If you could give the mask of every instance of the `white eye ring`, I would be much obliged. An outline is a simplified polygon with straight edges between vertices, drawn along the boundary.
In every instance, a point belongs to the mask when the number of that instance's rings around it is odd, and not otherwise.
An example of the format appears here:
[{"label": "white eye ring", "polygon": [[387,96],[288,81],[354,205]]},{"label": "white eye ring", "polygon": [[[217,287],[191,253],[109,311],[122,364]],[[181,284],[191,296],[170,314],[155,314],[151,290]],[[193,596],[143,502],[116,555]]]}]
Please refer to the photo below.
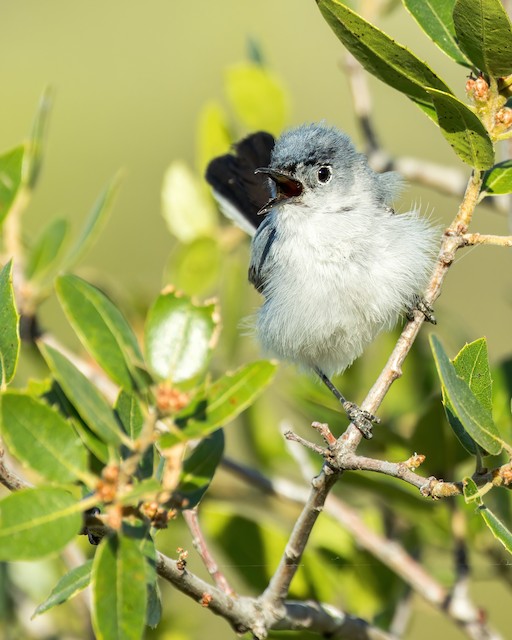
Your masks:
[{"label": "white eye ring", "polygon": [[332,170],[331,166],[327,165],[326,165],[319,167],[317,174],[317,178],[319,183],[324,184],[328,183],[331,180],[332,176]]}]

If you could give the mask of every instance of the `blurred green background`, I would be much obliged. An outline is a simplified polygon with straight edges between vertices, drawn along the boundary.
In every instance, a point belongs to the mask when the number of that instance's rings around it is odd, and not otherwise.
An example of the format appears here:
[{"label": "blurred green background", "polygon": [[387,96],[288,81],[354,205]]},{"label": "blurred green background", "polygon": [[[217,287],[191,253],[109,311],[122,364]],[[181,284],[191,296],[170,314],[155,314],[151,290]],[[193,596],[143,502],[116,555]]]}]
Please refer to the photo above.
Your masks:
[{"label": "blurred green background", "polygon": [[[0,54],[2,72],[0,142],[3,149],[15,145],[27,134],[41,90],[50,83],[56,90],[43,176],[26,219],[38,231],[51,216],[62,215],[77,221],[83,218],[103,185],[120,168],[125,169],[121,194],[109,225],[81,268],[94,267],[105,277],[125,284],[131,292],[152,298],[158,289],[171,242],[160,214],[160,191],[163,174],[171,160],[178,158],[194,163],[197,119],[204,103],[213,98],[225,102],[223,87],[226,68],[245,59],[249,40],[257,41],[268,65],[277,73],[290,94],[290,124],[324,119],[341,127],[359,141],[347,82],[339,66],[345,53],[319,13],[313,0],[261,0],[257,3],[229,0],[186,2],[155,0],[143,4],[132,0],[78,3],[54,0],[0,1]],[[491,358],[503,354],[512,318],[510,253],[494,247],[461,252],[438,304],[441,326],[463,326],[461,339],[487,333]],[[384,148],[393,155],[416,156],[465,169],[430,122],[407,99],[371,78],[376,127]],[[464,70],[451,63],[427,39],[401,6],[381,20],[381,27],[430,63],[459,94],[463,96]],[[415,202],[445,224],[458,204],[454,198],[443,198],[426,189],[410,188],[404,192],[399,209]],[[481,207],[473,230],[507,234],[506,218]]]},{"label": "blurred green background", "polygon": [[[195,2],[114,0],[80,3],[57,0],[0,0],[0,64],[2,69],[0,147],[7,150],[26,137],[42,90],[49,84],[54,88],[54,101],[42,177],[25,219],[25,231],[35,235],[55,216],[69,217],[77,230],[101,189],[119,168],[124,169],[121,192],[105,232],[77,269],[83,276],[105,287],[118,300],[145,306],[170,279],[166,275],[169,256],[180,250],[161,217],[161,190],[164,173],[173,160],[182,159],[197,168],[197,127],[204,104],[213,99],[226,106],[225,77],[228,69],[246,59],[252,43],[256,43],[266,62],[287,89],[290,108],[288,125],[323,119],[344,129],[361,145],[347,81],[341,66],[345,53],[311,0],[280,0]],[[453,356],[466,341],[487,335],[491,364],[510,352],[510,327],[512,323],[512,276],[510,251],[489,247],[461,251],[435,308],[439,323],[436,330]],[[450,165],[468,173],[436,129],[412,103],[370,77],[376,129],[383,147],[393,156],[406,155]],[[154,637],[172,639],[234,637],[227,625],[166,586],[164,623]],[[439,53],[400,6],[381,19],[378,25],[431,64],[462,98],[466,73]],[[231,336],[241,318],[256,307],[259,297],[248,288],[240,292],[239,309],[222,308],[227,342],[219,344],[224,366],[231,366],[257,356],[258,350],[249,336],[234,345]],[[415,203],[443,225],[454,216],[458,201],[412,185],[402,195],[398,211]],[[463,636],[419,601],[410,638],[431,638],[437,623],[442,637],[458,638]],[[501,587],[489,587],[491,571],[485,563],[479,570],[477,602],[488,609],[495,623],[505,620]],[[364,384],[355,387],[359,395],[382,366],[391,340],[384,335],[364,358]],[[506,217],[482,205],[476,214],[474,232],[510,234]],[[233,288],[240,286],[246,266],[247,248],[232,253],[227,266],[235,271]],[[52,299],[42,309],[46,323],[66,329]],[[276,416],[287,417],[288,408],[261,406],[270,418],[268,430],[277,430]],[[304,383],[300,377],[288,370],[278,379],[285,391]],[[221,475],[216,492],[228,496],[233,480]],[[44,597],[56,579],[53,575],[34,598]],[[188,535],[180,531],[173,535],[183,547]],[[301,420],[305,425],[312,415],[302,406]],[[29,580],[19,564],[20,585]],[[226,270],[218,275],[226,287]],[[212,283],[208,295],[222,287]],[[276,503],[275,514],[285,509]],[[234,584],[244,592],[248,585]],[[361,381],[360,372],[351,375]],[[193,570],[200,570],[194,558]]]}]

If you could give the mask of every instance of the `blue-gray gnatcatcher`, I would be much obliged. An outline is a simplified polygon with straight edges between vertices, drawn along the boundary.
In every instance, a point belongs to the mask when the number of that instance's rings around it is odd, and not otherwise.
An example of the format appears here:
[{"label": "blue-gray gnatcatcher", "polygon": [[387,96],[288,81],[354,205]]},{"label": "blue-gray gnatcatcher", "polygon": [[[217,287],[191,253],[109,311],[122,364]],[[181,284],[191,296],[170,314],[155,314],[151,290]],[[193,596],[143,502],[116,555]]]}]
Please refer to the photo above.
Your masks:
[{"label": "blue-gray gnatcatcher", "polygon": [[379,420],[347,400],[332,384],[330,377],[345,370],[380,332],[393,327],[404,312],[413,308],[421,297],[432,270],[439,231],[415,210],[397,216],[390,204],[400,186],[400,178],[394,173],[377,174],[369,167],[365,156],[357,153],[349,137],[336,129],[322,124],[308,124],[287,131],[276,141],[267,133],[255,133],[234,146],[234,153],[214,159],[207,168],[206,176],[224,213],[253,236],[248,280],[265,296],[257,321],[258,337],[266,353],[316,372],[340,401],[349,418],[367,438],[371,437],[371,425]]}]

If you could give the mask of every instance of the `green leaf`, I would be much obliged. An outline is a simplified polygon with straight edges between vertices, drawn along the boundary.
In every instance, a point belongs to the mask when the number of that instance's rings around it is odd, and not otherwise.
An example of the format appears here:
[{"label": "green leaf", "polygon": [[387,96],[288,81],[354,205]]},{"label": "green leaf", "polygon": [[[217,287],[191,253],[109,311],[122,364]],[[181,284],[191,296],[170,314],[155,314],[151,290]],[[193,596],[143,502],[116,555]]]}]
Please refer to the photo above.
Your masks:
[{"label": "green leaf", "polygon": [[119,310],[100,290],[75,275],[63,275],[58,278],[56,284],[57,295],[67,317],[85,348],[116,383],[125,388],[132,388],[136,383],[140,388],[143,384],[136,370],[136,364],[142,361],[142,356],[135,336],[131,328]]},{"label": "green leaf", "polygon": [[224,452],[224,435],[222,429],[218,429],[209,436],[202,440],[195,448],[190,456],[184,460],[179,482],[176,491],[182,501],[182,508],[187,509],[193,508],[199,503],[209,486]]},{"label": "green leaf", "polygon": [[465,66],[469,66],[469,62],[466,57],[462,54],[457,44],[452,14],[455,0],[402,0],[405,6],[423,30],[441,50],[459,64]]},{"label": "green leaf", "polygon": [[288,119],[289,108],[287,94],[280,80],[268,68],[253,62],[242,62],[228,69],[226,75],[226,93],[231,106],[237,117],[249,131],[264,130],[276,135],[280,133]]},{"label": "green leaf", "polygon": [[31,191],[35,188],[40,173],[42,162],[42,151],[45,135],[47,128],[49,115],[52,105],[52,91],[48,86],[44,91],[41,97],[33,124],[30,138],[27,147],[27,152],[24,160],[23,173],[23,181]]},{"label": "green leaf", "polygon": [[142,638],[144,630],[147,603],[146,594],[145,559],[137,541],[125,536],[111,536],[102,541],[94,557],[91,582],[93,590],[93,610],[92,617],[94,630],[98,640],[138,640]]},{"label": "green leaf", "polygon": [[480,120],[466,105],[450,94],[432,89],[427,89],[431,96],[437,113],[439,126],[443,135],[462,161],[478,169],[488,169],[494,162],[494,151],[493,144],[484,126]]},{"label": "green leaf", "polygon": [[316,0],[321,12],[335,34],[366,70],[384,82],[410,98],[429,116],[435,120],[435,112],[432,99],[425,87],[431,87],[447,93],[452,93],[448,87],[430,68],[407,49],[398,43],[337,0]]},{"label": "green leaf", "polygon": [[219,316],[216,303],[211,303],[200,306],[195,304],[188,298],[174,291],[166,291],[160,295],[150,309],[146,320],[144,337],[146,355],[149,366],[158,378],[175,384],[197,379],[203,371],[209,359],[212,349],[216,342],[219,328]]},{"label": "green leaf", "polygon": [[84,564],[74,568],[61,578],[47,599],[36,608],[32,618],[45,612],[52,608],[69,600],[79,593],[89,585],[91,576],[92,560],[87,560]]},{"label": "green leaf", "polygon": [[118,417],[126,433],[132,440],[136,440],[140,436],[144,422],[144,415],[140,404],[136,396],[132,393],[121,390],[115,404],[115,409]]},{"label": "green leaf", "polygon": [[18,360],[20,347],[19,326],[19,317],[15,303],[12,276],[12,271],[13,265],[12,260],[5,264],[0,273],[0,388],[4,388],[14,377]]},{"label": "green leaf", "polygon": [[457,375],[465,381],[482,406],[488,411],[492,412],[492,381],[489,364],[486,338],[484,337],[465,345],[453,360],[453,364]]},{"label": "green leaf", "polygon": [[22,184],[22,174],[23,160],[26,149],[24,145],[21,145],[1,155],[0,156],[0,226],[8,214],[14,202]]},{"label": "green leaf", "polygon": [[[112,444],[119,444],[124,437],[116,420],[112,409],[104,397],[92,383],[61,353],[47,344],[40,343],[39,348],[55,378],[80,416],[93,432],[105,442]],[[129,441],[125,436],[124,438],[129,446]]]},{"label": "green leaf", "polygon": [[460,48],[478,69],[494,77],[506,76],[512,73],[512,26],[505,10],[500,0],[457,0],[454,7],[453,14],[454,25]]},{"label": "green leaf", "polygon": [[480,446],[491,454],[496,455],[500,453],[503,442],[492,419],[492,415],[482,406],[465,381],[457,375],[454,365],[450,361],[436,335],[430,335],[430,341],[439,377],[444,387],[443,391],[450,402],[456,416],[464,428],[469,434]]},{"label": "green leaf", "polygon": [[231,137],[229,133],[229,125],[227,116],[223,108],[219,103],[212,101],[208,101],[202,108],[199,115],[197,131],[197,162],[199,175],[203,175],[207,165],[212,159],[228,152],[231,144]]},{"label": "green leaf", "polygon": [[186,244],[179,245],[172,253],[166,271],[168,281],[172,281],[177,289],[193,296],[202,296],[216,288],[221,277],[221,270],[224,264],[224,251],[220,246],[217,238],[209,237],[203,237]]},{"label": "green leaf", "polygon": [[74,418],[76,419],[71,418],[74,427],[86,448],[102,463],[107,464],[110,459],[109,447],[93,433],[79,417]]},{"label": "green leaf", "polygon": [[464,479],[464,496],[467,504],[477,503],[478,507],[478,512],[482,517],[484,521],[495,537],[505,548],[508,552],[512,554],[512,533],[505,525],[484,503],[481,497],[476,484],[469,476]]},{"label": "green leaf", "polygon": [[59,551],[79,532],[82,525],[81,506],[68,491],[57,488],[44,487],[35,489],[24,489],[10,495],[0,501],[0,560],[12,561],[38,559]]},{"label": "green leaf", "polygon": [[20,460],[50,481],[63,483],[72,482],[78,479],[85,479],[87,470],[87,456],[86,451],[71,425],[55,410],[43,402],[21,392],[13,391],[2,394],[0,404],[0,422],[3,436],[11,453]]},{"label": "green leaf", "polygon": [[203,184],[184,161],[176,160],[171,163],[164,176],[161,195],[162,201],[162,214],[170,232],[182,243],[189,243],[201,237],[210,236],[214,234],[217,228],[217,222],[218,218],[216,209]]},{"label": "green leaf", "polygon": [[87,252],[101,232],[113,207],[120,185],[120,174],[117,174],[105,188],[95,202],[86,220],[83,228],[79,236],[69,252],[61,267],[63,271],[71,269],[83,256]]},{"label": "green leaf", "polygon": [[268,361],[258,361],[242,367],[233,373],[228,373],[212,384],[203,392],[198,394],[190,404],[176,415],[175,422],[177,429],[170,433],[164,434],[160,439],[161,447],[167,447],[196,438],[203,438],[230,422],[255,401],[258,396],[272,382],[276,369],[276,365]]},{"label": "green leaf", "polygon": [[[457,375],[465,381],[484,409],[492,415],[492,382],[488,359],[486,338],[482,338],[464,346],[454,359],[453,364]],[[475,456],[477,452],[477,446],[473,440],[466,432],[456,415],[443,386],[443,398],[446,414],[450,425],[465,448]]]},{"label": "green leaf", "polygon": [[[141,434],[145,422],[145,418],[140,404],[136,396],[132,393],[121,390],[115,404],[115,410],[118,418],[125,432],[132,441],[136,440]],[[146,443],[147,448],[143,452],[134,475],[140,480],[153,476],[155,449],[153,445]],[[130,457],[134,453],[130,450],[121,449],[121,452],[124,458]]]},{"label": "green leaf", "polygon": [[26,278],[31,280],[36,279],[40,280],[57,264],[62,252],[69,229],[68,221],[64,219],[55,219],[49,223],[42,233],[28,252],[25,270]]},{"label": "green leaf", "polygon": [[495,165],[485,173],[482,186],[482,191],[487,195],[503,195],[512,193],[512,160],[509,159]]}]

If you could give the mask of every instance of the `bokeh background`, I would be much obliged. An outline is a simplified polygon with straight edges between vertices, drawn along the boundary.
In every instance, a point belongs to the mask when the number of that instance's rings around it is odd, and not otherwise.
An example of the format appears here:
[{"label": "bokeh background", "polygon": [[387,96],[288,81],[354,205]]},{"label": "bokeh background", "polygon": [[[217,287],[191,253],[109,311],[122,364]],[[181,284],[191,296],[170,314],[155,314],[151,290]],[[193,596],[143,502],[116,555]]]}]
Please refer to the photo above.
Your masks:
[{"label": "bokeh background", "polygon": [[[287,125],[324,119],[348,132],[359,146],[361,142],[343,64],[345,52],[321,16],[313,0],[205,1],[152,0],[146,3],[129,0],[70,2],[63,0],[0,0],[0,148],[8,149],[27,137],[41,92],[51,84],[54,100],[41,180],[25,217],[24,229],[30,241],[55,216],[68,217],[77,230],[101,189],[119,169],[123,170],[122,188],[111,218],[96,245],[81,262],[77,272],[107,289],[121,305],[145,308],[163,285],[172,281],[173,258],[181,249],[161,215],[161,191],[165,171],[173,161],[182,160],[198,172],[198,124],[206,104],[213,100],[227,108],[226,79],[229,70],[258,51],[286,91],[288,107]],[[512,276],[510,251],[484,247],[460,253],[436,306],[437,332],[452,355],[467,341],[486,335],[493,364],[510,352],[510,329],[512,322]],[[376,131],[384,149],[393,156],[406,155],[453,166],[469,174],[430,121],[407,99],[370,77]],[[400,5],[379,19],[379,26],[432,65],[460,97],[464,97],[465,71],[453,64],[429,42]],[[174,591],[166,590],[165,623],[154,637],[177,639],[206,637],[233,637],[225,623],[200,610]],[[237,309],[222,308],[227,339],[219,345],[224,366],[234,366],[259,353],[250,336],[233,342],[239,318],[255,309],[259,298],[248,288],[239,295]],[[405,190],[397,207],[400,211],[416,203],[441,224],[447,224],[456,211],[458,200],[412,184]],[[459,633],[420,603],[411,638],[431,638],[437,623],[445,637],[457,638]],[[473,231],[509,234],[507,216],[484,205],[478,209]],[[502,592],[491,589],[483,577],[477,600],[499,620]],[[43,308],[44,320],[66,339],[72,340],[53,298]],[[364,357],[368,380],[384,362],[385,337]],[[231,286],[237,288],[246,266],[247,250],[242,246],[226,264],[235,272]],[[287,389],[302,382],[294,372],[287,371],[277,380]],[[52,583],[41,580],[35,587],[45,596]],[[219,293],[222,284],[212,282],[203,295]],[[16,578],[22,586],[29,580],[21,565]],[[232,127],[233,135],[245,133],[239,122]],[[219,271],[219,281],[231,277],[224,271]],[[231,299],[220,291],[221,300]],[[36,635],[38,622],[31,627]]]}]

